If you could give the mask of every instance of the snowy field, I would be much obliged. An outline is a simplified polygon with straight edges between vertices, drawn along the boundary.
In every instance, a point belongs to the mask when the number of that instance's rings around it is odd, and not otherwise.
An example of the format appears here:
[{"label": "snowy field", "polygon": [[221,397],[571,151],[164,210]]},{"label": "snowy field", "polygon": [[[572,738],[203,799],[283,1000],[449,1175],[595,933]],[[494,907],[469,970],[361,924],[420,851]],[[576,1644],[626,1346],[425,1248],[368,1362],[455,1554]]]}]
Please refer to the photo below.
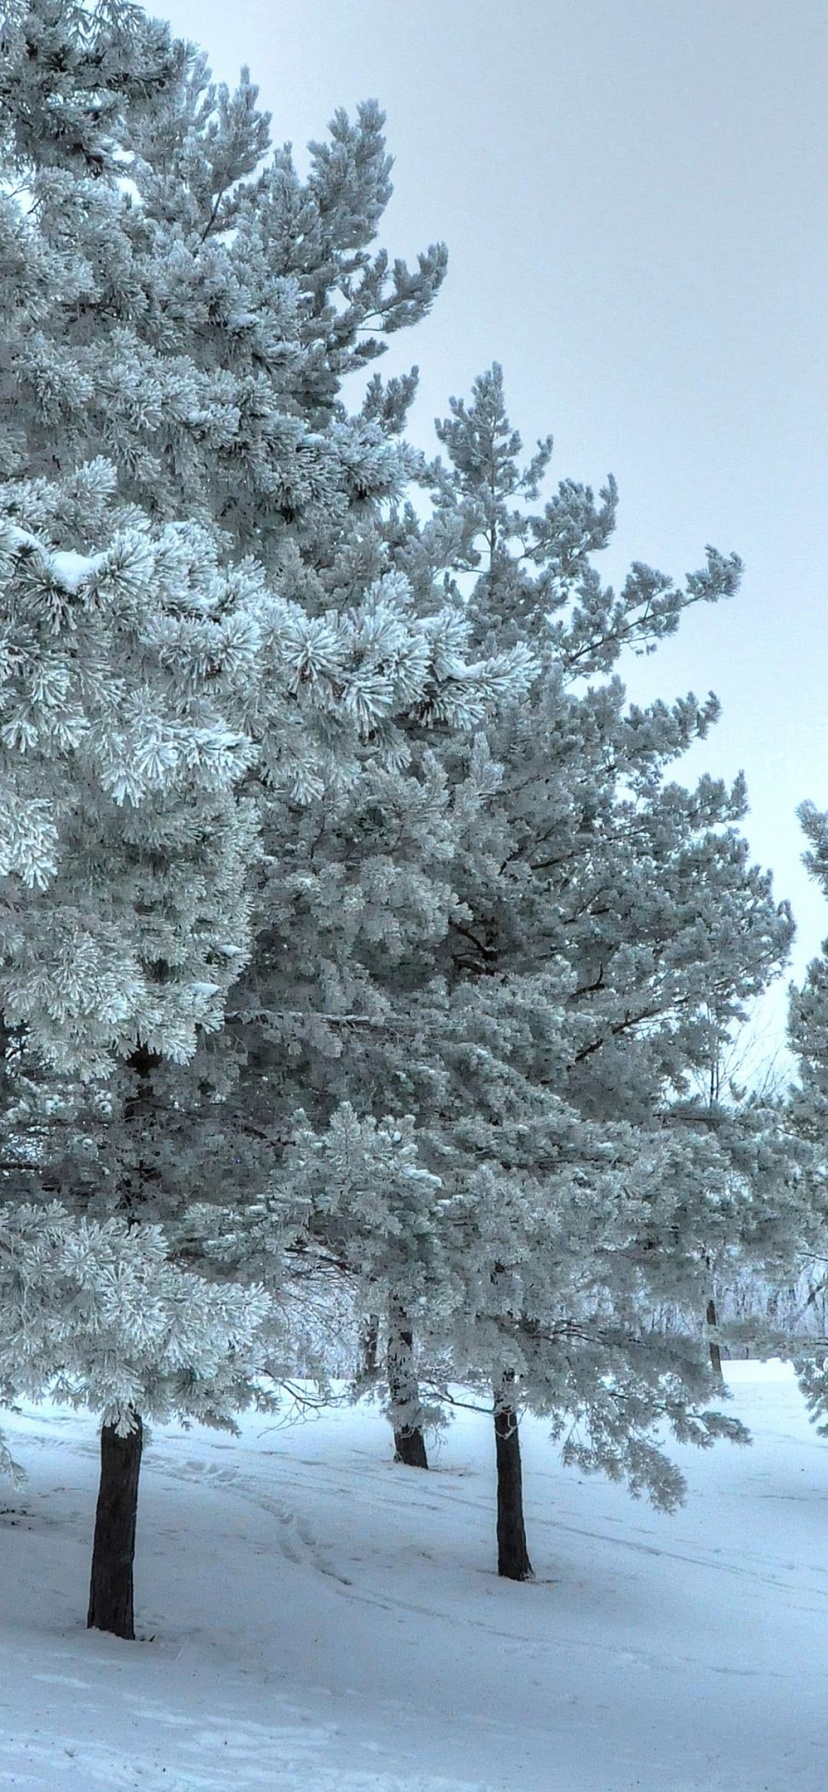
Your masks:
[{"label": "snowy field", "polygon": [[487,1422],[465,1413],[442,1440],[430,1475],[392,1466],[386,1423],[370,1408],[337,1411],[284,1430],[250,1419],[239,1440],[199,1430],[158,1429],[145,1454],[136,1585],[139,1642],[127,1645],[83,1628],[98,1453],[93,1422],[50,1409],[13,1417],[6,1429],[31,1479],[19,1495],[7,1494],[0,1523],[0,1785],[51,1791],[230,1792],[699,1792],[823,1792],[828,1784],[828,1447],[809,1426],[793,1379],[782,1367],[729,1366],[736,1410],[756,1434],[753,1448],[681,1453],[691,1483],[687,1506],[674,1518],[659,1515],[611,1485],[563,1471],[540,1423],[524,1430],[528,1523],[537,1580],[523,1586],[498,1581],[493,1571],[493,1459]]}]

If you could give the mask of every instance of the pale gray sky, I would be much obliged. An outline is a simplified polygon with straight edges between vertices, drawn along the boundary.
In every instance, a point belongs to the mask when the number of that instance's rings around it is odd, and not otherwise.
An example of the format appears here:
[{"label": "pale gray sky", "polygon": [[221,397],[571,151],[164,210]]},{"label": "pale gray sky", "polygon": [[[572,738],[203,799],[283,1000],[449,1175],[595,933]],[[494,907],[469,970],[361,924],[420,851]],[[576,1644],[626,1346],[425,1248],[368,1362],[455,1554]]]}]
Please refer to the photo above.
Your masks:
[{"label": "pale gray sky", "polygon": [[396,188],[382,236],[392,252],[409,256],[439,237],[450,246],[450,274],[430,320],[394,341],[386,370],[420,363],[421,387],[410,434],[432,449],[431,419],[493,359],[503,362],[512,419],[528,444],[551,429],[556,439],[555,474],[601,483],[608,470],[618,477],[622,505],[612,575],[637,557],[678,575],[700,564],[705,542],[742,554],[747,572],[740,596],[727,607],[691,614],[678,640],[636,668],[628,681],[637,696],[717,691],[725,716],[693,768],[747,773],[752,804],[747,830],[758,859],[774,868],[777,895],[791,897],[798,920],[797,975],[828,931],[828,911],[802,869],[795,807],[805,796],[828,808],[828,715],[825,696],[826,528],[828,205],[828,5],[815,0],[522,0],[233,0],[164,0],[153,7],[207,50],[216,76],[231,80],[246,61],[273,116],[274,137],[302,151],[338,107],[376,96],[387,112]]}]

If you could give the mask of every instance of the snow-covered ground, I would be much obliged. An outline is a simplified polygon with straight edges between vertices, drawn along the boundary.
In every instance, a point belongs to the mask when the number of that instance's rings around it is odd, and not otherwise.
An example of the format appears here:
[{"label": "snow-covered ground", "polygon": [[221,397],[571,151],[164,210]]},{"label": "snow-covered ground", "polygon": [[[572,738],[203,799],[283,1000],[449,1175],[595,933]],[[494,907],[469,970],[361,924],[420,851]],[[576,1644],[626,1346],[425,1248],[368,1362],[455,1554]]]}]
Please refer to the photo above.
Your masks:
[{"label": "snow-covered ground", "polygon": [[135,1788],[142,1792],[617,1792],[823,1792],[828,1785],[828,1445],[813,1433],[788,1370],[743,1363],[728,1368],[737,1411],[755,1432],[753,1448],[681,1453],[691,1486],[687,1505],[676,1518],[656,1514],[617,1488],[563,1471],[540,1423],[524,1426],[525,1474],[534,1584],[499,1583],[493,1571],[493,1460],[487,1422],[465,1413],[444,1437],[429,1475],[392,1466],[386,1424],[373,1408],[338,1410],[286,1430],[254,1417],[239,1440],[199,1430],[158,1429],[144,1457],[136,1592],[141,1641],[126,1645],[83,1628],[97,1463],[94,1423],[74,1414],[30,1409],[5,1427],[31,1479],[0,1504],[0,1785],[44,1792]]}]

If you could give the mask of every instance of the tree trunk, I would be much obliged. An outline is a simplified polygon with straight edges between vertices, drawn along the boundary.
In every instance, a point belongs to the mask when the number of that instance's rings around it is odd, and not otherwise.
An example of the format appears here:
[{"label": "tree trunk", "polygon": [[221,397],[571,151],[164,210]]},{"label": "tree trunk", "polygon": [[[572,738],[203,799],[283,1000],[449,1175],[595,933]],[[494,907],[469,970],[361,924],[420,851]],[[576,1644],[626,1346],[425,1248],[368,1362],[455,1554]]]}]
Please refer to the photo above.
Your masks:
[{"label": "tree trunk", "polygon": [[101,1432],[101,1472],[96,1514],[87,1625],[129,1640],[134,1640],[133,1577],[138,1491],[143,1435],[141,1417],[133,1410],[129,1416],[133,1427],[126,1436],[119,1435],[114,1426],[104,1425]]},{"label": "tree trunk", "polygon": [[372,1314],[367,1316],[361,1327],[359,1343],[360,1351],[356,1379],[359,1386],[370,1385],[377,1380],[379,1372],[378,1350],[379,1346],[379,1316]]},{"label": "tree trunk", "polygon": [[413,1358],[413,1334],[402,1312],[393,1312],[389,1318],[387,1364],[391,1421],[394,1433],[395,1461],[417,1468],[428,1469],[428,1461],[422,1426],[422,1410]]},{"label": "tree trunk", "polygon": [[[715,1375],[722,1381],[724,1380],[722,1366],[721,1348],[715,1336],[708,1335],[708,1344],[711,1366]],[[715,1329],[717,1325],[717,1312],[715,1302],[712,1297],[707,1303],[706,1314],[707,1326]]]},{"label": "tree trunk", "polygon": [[496,1395],[494,1419],[497,1475],[497,1522],[498,1576],[520,1581],[530,1578],[533,1572],[526,1541],[523,1507],[521,1459],[517,1411],[509,1401],[509,1383],[514,1378],[510,1376]]}]

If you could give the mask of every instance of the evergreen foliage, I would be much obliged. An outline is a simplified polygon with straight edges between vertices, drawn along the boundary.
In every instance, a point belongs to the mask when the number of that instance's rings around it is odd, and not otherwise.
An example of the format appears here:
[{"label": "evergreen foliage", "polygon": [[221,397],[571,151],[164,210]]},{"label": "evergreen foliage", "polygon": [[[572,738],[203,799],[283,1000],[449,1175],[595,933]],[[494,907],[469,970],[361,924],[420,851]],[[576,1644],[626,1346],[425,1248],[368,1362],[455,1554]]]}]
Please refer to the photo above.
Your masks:
[{"label": "evergreen foliage", "polygon": [[[2,827],[3,924],[0,993],[5,1029],[7,1193],[60,1195],[70,1219],[128,1214],[131,1231],[117,1234],[127,1256],[139,1222],[169,1222],[192,1197],[193,1155],[210,1186],[217,1169],[213,1097],[232,1073],[209,1045],[252,944],[263,837],[360,773],[363,761],[395,761],[405,728],[479,720],[504,686],[526,678],[526,652],[467,666],[468,626],[451,603],[416,611],[407,582],[372,556],[373,513],[405,479],[409,454],[395,439],[413,382],[371,383],[363,415],[349,418],[337,394],[343,375],[377,357],[384,336],[423,315],[443,278],[444,251],[428,251],[413,272],[369,248],[391,187],[379,110],[368,103],[353,122],[338,114],[303,183],[286,149],[265,160],[268,128],[246,74],[236,95],[211,84],[203,59],[122,0],[90,8],[41,0],[8,9],[2,26],[3,178],[0,200],[0,326],[4,406],[0,445],[0,574],[3,594]],[[178,1200],[165,1200],[155,1150],[175,1178]]]},{"label": "evergreen foliage", "polygon": [[[807,1262],[809,1291],[790,1323],[795,1331],[795,1360],[809,1409],[821,1433],[828,1425],[828,1338],[824,1334],[824,1305],[822,1311],[823,1323],[816,1322],[817,1304],[825,1285],[826,1223],[828,1216],[828,1027],[828,951],[825,943],[820,955],[810,963],[802,989],[791,989],[789,1020],[789,1041],[796,1058],[798,1079],[790,1095],[790,1118],[803,1154],[798,1197],[800,1269]],[[828,815],[807,801],[798,812],[809,845],[804,860],[812,876],[828,896]]]},{"label": "evergreen foliage", "polygon": [[[289,1364],[288,1317],[303,1285],[346,1285],[358,1320],[388,1345],[390,1413],[397,1432],[421,1431],[461,1377],[497,1415],[499,1445],[515,1459],[520,1409],[546,1414],[569,1462],[610,1473],[669,1507],[682,1495],[659,1428],[701,1444],[742,1431],[721,1412],[699,1339],[715,1266],[747,1250],[764,1260],[790,1246],[796,1182],[779,1117],[757,1104],[729,1113],[699,1099],[698,1081],[785,958],[793,927],[740,835],[746,788],[706,777],[686,789],[674,769],[717,720],[715,698],[629,705],[618,673],[624,652],[652,652],[690,606],[731,597],[741,566],[713,549],[683,585],[638,562],[616,592],[593,564],[612,536],[618,494],[565,480],[547,496],[551,437],[525,462],[495,365],[436,427],[444,458],[429,464],[402,439],[417,376],[369,380],[359,412],[347,410],[342,381],[372,365],[390,334],[424,317],[445,275],[445,250],[432,245],[411,268],[374,246],[391,187],[381,113],[373,102],[335,118],[302,179],[288,147],[275,150],[247,72],[235,93],[212,83],[204,59],[125,1],[10,0],[0,32],[0,1001],[4,1030],[5,1207],[0,1210],[0,1373],[4,1387],[89,1400],[116,1429],[141,1412],[189,1411],[218,1420],[252,1395],[256,1370]],[[821,983],[815,973],[798,1011],[799,1047],[817,1067]],[[825,818],[809,819],[820,865]],[[805,1090],[815,1116],[820,1098],[816,1067]]]},{"label": "evergreen foliage", "polygon": [[[401,511],[385,527],[387,550],[418,592],[473,575],[463,606],[480,652],[530,644],[536,669],[530,687],[473,734],[410,740],[407,764],[377,768],[304,821],[291,864],[275,861],[267,916],[238,1006],[248,1065],[244,1098],[263,1101],[284,1138],[300,1105],[307,1114],[265,1207],[222,1213],[223,1250],[261,1266],[269,1213],[278,1245],[299,1176],[315,1248],[358,1282],[361,1312],[415,1328],[429,1381],[444,1388],[448,1372],[499,1390],[507,1374],[515,1401],[549,1414],[570,1460],[617,1475],[671,1505],[682,1487],[654,1438],[659,1423],[699,1442],[739,1429],[708,1406],[714,1390],[698,1341],[714,1263],[746,1248],[772,1249],[785,1157],[776,1121],[762,1110],[710,1116],[694,1091],[719,1046],[784,960],[793,928],[738,831],[746,792],[705,777],[691,790],[673,781],[673,766],[717,718],[715,699],[629,707],[614,668],[625,647],[646,650],[676,626],[686,606],[731,595],[739,564],[712,551],[683,589],[639,564],[618,594],[603,586],[589,556],[610,538],[615,498],[565,483],[541,511],[521,512],[517,499],[536,500],[550,445],[523,470],[496,368],[439,431],[451,458],[427,470],[435,507],[426,524]],[[667,1304],[684,1329],[658,1322]]]},{"label": "evergreen foliage", "polygon": [[72,1405],[89,1405],[101,1412],[104,1422],[126,1430],[133,1408],[160,1420],[175,1416],[196,1417],[203,1423],[232,1427],[234,1413],[261,1398],[255,1381],[265,1358],[264,1334],[271,1304],[262,1292],[208,1283],[170,1263],[163,1230],[146,1226],[132,1234],[124,1220],[74,1220],[59,1204],[7,1207],[0,1211],[0,1359],[4,1394],[40,1398],[45,1394]]}]

